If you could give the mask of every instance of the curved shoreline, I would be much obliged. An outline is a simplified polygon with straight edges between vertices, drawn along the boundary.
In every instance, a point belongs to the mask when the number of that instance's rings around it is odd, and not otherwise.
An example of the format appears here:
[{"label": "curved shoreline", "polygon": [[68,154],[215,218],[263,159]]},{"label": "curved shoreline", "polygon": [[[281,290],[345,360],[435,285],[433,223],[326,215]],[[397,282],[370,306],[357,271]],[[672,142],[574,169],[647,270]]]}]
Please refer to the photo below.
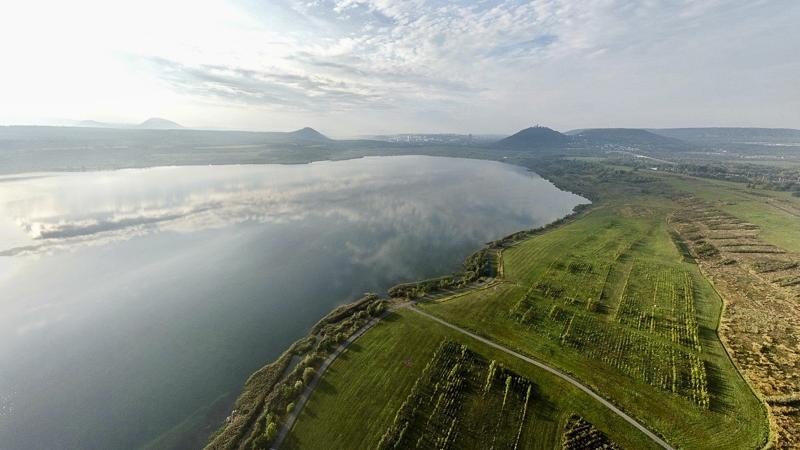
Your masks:
[{"label": "curved shoreline", "polygon": [[[483,278],[493,277],[495,273],[486,273],[486,267],[491,264],[491,258],[502,249],[522,240],[548,231],[577,219],[599,206],[585,195],[575,193],[562,187],[527,167],[502,161],[490,160],[497,163],[512,165],[533,173],[550,183],[559,190],[581,196],[590,201],[575,206],[567,215],[539,227],[520,230],[487,243],[464,259],[461,266],[464,270],[447,275],[394,285],[387,290],[388,298],[401,297],[409,297],[402,291],[428,284],[432,286],[434,292],[455,287],[462,287]],[[269,383],[269,389],[256,395],[262,398],[255,407],[259,411],[247,411],[246,424],[234,430],[228,429],[242,413],[235,408],[215,432],[210,435],[205,448],[207,450],[244,448],[254,436],[247,436],[252,429],[253,424],[262,416],[264,403],[272,390],[289,377],[281,376]],[[283,359],[295,354],[295,349],[314,339],[323,324],[339,314],[346,314],[363,299],[355,302],[338,306],[325,315],[310,329],[308,334],[294,342],[275,360],[263,366],[248,378],[236,399],[234,406],[239,405],[243,398],[253,394],[248,387],[258,374],[270,369],[276,364],[286,369]],[[231,434],[232,442],[228,439],[220,439],[221,435]],[[415,290],[417,296],[430,292]],[[450,281],[443,285],[442,281]]]}]

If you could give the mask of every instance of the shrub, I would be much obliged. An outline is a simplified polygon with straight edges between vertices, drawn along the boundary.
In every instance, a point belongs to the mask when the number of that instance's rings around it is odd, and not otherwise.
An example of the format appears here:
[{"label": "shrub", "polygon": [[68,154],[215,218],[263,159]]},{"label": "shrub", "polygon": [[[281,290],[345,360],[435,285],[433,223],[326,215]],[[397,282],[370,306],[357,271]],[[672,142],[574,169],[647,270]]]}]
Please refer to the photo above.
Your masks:
[{"label": "shrub", "polygon": [[304,382],[307,384],[309,384],[313,378],[313,377],[315,373],[315,369],[311,367],[306,367],[304,370],[302,377]]},{"label": "shrub", "polygon": [[267,427],[266,430],[265,435],[268,441],[272,441],[276,436],[278,431],[277,426],[275,422],[270,422]]}]

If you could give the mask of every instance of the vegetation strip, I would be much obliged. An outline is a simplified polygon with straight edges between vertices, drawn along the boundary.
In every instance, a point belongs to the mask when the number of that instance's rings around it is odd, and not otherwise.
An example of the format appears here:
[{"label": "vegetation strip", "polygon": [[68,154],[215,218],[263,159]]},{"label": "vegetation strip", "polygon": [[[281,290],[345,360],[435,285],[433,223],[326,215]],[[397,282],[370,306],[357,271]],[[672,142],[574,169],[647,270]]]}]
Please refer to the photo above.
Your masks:
[{"label": "vegetation strip", "polygon": [[[223,425],[211,438],[206,450],[267,449],[277,436],[280,427],[295,409],[295,402],[304,392],[314,378],[317,368],[349,338],[355,336],[375,318],[381,317],[386,311],[386,302],[375,294],[368,294],[355,302],[337,307],[315,324],[309,335],[295,342],[281,357],[278,361],[258,371],[248,380],[242,393],[236,401],[236,408]],[[265,383],[261,374],[267,374],[270,384]]]},{"label": "vegetation strip", "polygon": [[562,445],[562,450],[604,449],[609,450],[621,450],[621,447],[609,439],[606,435],[580,416],[574,415],[568,420],[565,428]]},{"label": "vegetation strip", "polygon": [[674,450],[669,444],[611,403],[577,380],[556,369],[541,362],[528,357],[508,348],[470,332],[437,317],[416,308],[410,307],[413,311],[467,336],[476,340],[538,367],[566,381],[584,392],[602,404],[646,435],[656,443],[665,449]]},{"label": "vegetation strip", "polygon": [[300,397],[296,401],[296,407],[290,412],[272,444],[271,449],[276,450],[280,448],[287,435],[291,430],[299,415],[309,398],[320,381],[324,373],[333,362],[348,346],[381,320],[387,316],[391,311],[387,310],[378,317],[374,318],[340,344],[332,354],[327,357],[320,367],[315,373],[314,377]]}]

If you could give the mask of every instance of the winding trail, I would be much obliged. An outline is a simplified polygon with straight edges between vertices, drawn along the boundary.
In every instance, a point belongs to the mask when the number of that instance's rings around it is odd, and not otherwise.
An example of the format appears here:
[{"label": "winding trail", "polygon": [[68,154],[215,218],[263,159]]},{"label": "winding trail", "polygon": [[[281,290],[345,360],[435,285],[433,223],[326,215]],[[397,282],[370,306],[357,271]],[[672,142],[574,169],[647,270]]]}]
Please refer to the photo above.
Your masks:
[{"label": "winding trail", "polygon": [[271,446],[271,450],[278,450],[281,446],[292,429],[302,410],[326,371],[339,355],[352,343],[381,320],[397,309],[407,309],[426,317],[440,324],[478,341],[503,352],[522,360],[564,380],[584,392],[640,431],[664,449],[675,450],[669,444],[607,400],[576,379],[544,363],[531,358],[473,333],[414,307],[418,301],[409,301],[389,309],[379,316],[371,320],[338,346],[334,352],[327,357],[315,374],[312,380],[298,399],[293,410],[288,416]]}]

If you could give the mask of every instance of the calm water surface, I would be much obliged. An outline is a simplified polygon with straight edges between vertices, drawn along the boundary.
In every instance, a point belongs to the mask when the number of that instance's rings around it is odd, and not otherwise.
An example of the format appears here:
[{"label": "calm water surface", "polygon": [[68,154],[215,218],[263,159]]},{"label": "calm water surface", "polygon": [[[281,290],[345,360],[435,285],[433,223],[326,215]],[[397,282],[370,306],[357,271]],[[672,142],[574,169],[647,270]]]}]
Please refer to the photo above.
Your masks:
[{"label": "calm water surface", "polygon": [[0,449],[121,449],[151,446],[164,449],[177,440],[196,447],[230,410],[232,399],[251,372],[278,355],[331,308],[369,291],[383,293],[392,284],[456,271],[461,260],[488,240],[558,219],[585,201],[518,167],[485,161],[407,156],[294,165],[172,167],[85,173],[43,174],[0,177]]}]

